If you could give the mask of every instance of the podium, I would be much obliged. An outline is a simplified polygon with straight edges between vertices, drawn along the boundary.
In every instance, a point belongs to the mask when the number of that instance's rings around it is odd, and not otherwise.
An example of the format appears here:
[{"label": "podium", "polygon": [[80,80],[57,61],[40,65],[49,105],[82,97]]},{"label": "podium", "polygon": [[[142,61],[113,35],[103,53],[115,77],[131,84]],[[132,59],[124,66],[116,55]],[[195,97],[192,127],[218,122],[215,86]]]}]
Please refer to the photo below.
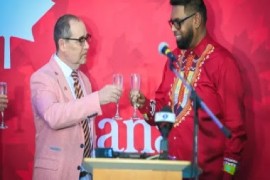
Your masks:
[{"label": "podium", "polygon": [[182,170],[186,167],[190,165],[189,161],[164,160],[156,160],[134,159],[108,158],[85,158],[83,162],[83,166],[87,171],[92,173],[93,177],[93,180],[149,180],[153,179],[158,180],[182,180]]}]

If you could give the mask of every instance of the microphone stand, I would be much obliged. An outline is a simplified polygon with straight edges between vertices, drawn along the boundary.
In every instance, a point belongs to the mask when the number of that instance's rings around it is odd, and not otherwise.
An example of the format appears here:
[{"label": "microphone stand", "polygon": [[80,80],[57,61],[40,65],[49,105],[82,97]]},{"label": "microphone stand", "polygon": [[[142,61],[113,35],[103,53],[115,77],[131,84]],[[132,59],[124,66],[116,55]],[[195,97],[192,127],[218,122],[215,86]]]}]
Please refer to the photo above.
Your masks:
[{"label": "microphone stand", "polygon": [[[193,157],[192,161],[191,170],[189,169],[187,170],[192,171],[188,174],[192,177],[195,176],[195,179],[198,180],[199,169],[198,164],[198,134],[199,126],[198,109],[201,108],[209,115],[212,120],[219,128],[227,138],[231,138],[231,133],[219,120],[201,99],[198,95],[194,89],[177,71],[174,67],[173,62],[176,59],[172,59],[168,58],[170,59],[169,66],[170,68],[178,78],[179,78],[190,93],[190,97],[193,102],[194,116],[194,130],[193,149]],[[179,67],[181,67],[178,61],[175,62],[177,62]]]}]

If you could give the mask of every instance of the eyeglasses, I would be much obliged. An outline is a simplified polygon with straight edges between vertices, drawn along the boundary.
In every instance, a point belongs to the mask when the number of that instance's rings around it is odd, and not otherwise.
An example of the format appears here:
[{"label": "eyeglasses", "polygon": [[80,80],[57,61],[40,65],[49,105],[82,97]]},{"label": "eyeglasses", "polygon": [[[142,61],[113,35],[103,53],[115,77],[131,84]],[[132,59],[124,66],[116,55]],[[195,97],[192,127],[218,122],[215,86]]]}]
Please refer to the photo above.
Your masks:
[{"label": "eyeglasses", "polygon": [[177,18],[173,19],[170,19],[168,22],[171,28],[172,28],[173,25],[177,30],[181,29],[182,22],[183,24],[184,22],[185,21],[196,14],[197,13],[194,13],[192,14],[191,15],[186,17],[182,19]]},{"label": "eyeglasses", "polygon": [[81,45],[85,44],[85,42],[91,39],[91,34],[87,34],[86,36],[82,36],[79,38],[61,38],[67,40],[71,40],[78,41]]}]

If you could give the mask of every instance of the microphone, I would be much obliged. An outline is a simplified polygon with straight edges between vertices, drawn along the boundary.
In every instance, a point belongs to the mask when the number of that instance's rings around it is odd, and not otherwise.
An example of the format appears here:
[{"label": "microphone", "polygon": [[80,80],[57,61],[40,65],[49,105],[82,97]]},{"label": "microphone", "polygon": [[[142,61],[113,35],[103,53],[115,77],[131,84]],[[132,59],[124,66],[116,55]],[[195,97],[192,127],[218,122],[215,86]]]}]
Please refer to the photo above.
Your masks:
[{"label": "microphone", "polygon": [[167,138],[172,127],[175,121],[176,117],[176,115],[174,114],[169,106],[164,106],[161,110],[160,112],[155,113],[155,123],[156,123],[161,134],[163,138]]},{"label": "microphone", "polygon": [[177,59],[170,49],[169,48],[168,44],[165,42],[161,42],[158,47],[158,49],[159,53],[164,55],[168,57],[171,61],[172,62],[177,61]]},{"label": "microphone", "polygon": [[159,159],[168,159],[168,140],[167,140],[169,133],[172,128],[175,121],[175,114],[174,114],[169,106],[164,106],[161,110],[160,112],[155,113],[155,121],[161,134],[162,138],[160,142],[160,154]]},{"label": "microphone", "polygon": [[158,123],[163,123],[161,122],[168,123],[174,123],[175,121],[175,114],[173,113],[172,112],[171,108],[168,106],[164,106],[161,110],[160,112],[155,113],[155,122]]}]

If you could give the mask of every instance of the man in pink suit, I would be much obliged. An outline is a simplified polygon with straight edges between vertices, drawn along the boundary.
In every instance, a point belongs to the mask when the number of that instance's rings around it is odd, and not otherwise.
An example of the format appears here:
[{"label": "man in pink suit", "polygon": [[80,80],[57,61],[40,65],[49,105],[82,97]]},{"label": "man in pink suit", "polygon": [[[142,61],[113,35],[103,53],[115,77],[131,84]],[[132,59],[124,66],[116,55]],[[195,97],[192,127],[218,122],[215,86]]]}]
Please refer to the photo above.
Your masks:
[{"label": "man in pink suit", "polygon": [[[59,18],[56,23],[54,29],[54,39],[56,46],[56,53],[53,54],[49,62],[33,74],[31,78],[31,94],[35,126],[36,130],[36,144],[34,166],[33,179],[43,180],[58,180],[62,179],[69,180],[77,180],[81,174],[83,167],[81,166],[85,147],[84,131],[81,123],[87,119],[90,132],[90,139],[94,142],[95,137],[93,120],[95,115],[102,115],[101,105],[117,101],[121,95],[122,91],[117,87],[113,85],[107,85],[98,91],[92,92],[91,84],[85,74],[79,70],[80,64],[85,64],[91,36],[87,32],[86,27],[82,20],[73,15],[68,14]],[[81,98],[76,97],[74,81],[70,74],[74,71],[77,72],[83,95]]]}]

